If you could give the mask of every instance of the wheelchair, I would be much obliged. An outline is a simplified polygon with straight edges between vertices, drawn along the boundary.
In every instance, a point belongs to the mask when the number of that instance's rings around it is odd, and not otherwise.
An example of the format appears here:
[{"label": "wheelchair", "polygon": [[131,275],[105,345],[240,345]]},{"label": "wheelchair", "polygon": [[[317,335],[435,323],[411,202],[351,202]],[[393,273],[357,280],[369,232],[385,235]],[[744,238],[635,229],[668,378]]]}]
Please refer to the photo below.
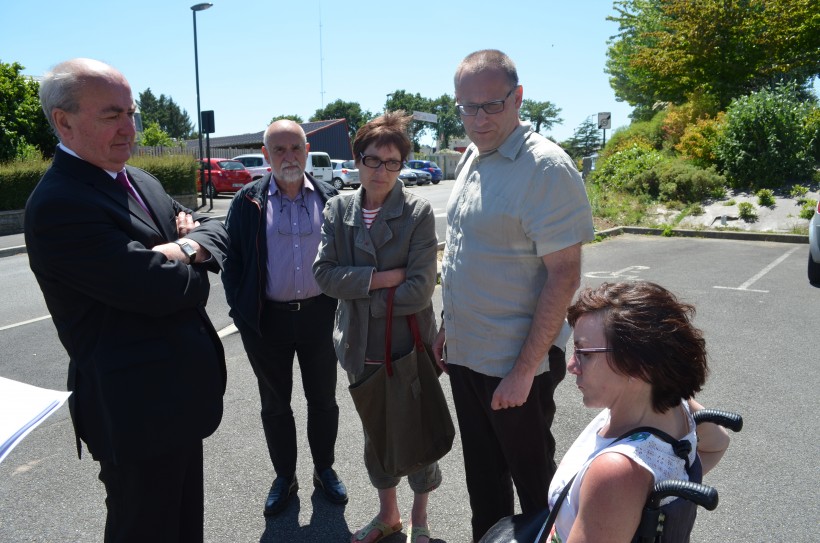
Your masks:
[{"label": "wheelchair", "polygon": [[[632,543],[688,543],[696,517],[698,506],[713,511],[718,505],[718,493],[715,488],[702,484],[702,466],[700,460],[698,456],[689,471],[689,480],[668,480],[656,483],[646,502],[640,522]],[[545,543],[548,532],[545,528],[550,511],[546,510],[541,512],[516,515],[499,520],[478,543]],[[704,409],[693,413],[696,424],[707,422],[717,424],[738,433],[743,427],[742,417],[735,413],[712,409]],[[664,505],[660,503],[668,497],[678,498]]]}]

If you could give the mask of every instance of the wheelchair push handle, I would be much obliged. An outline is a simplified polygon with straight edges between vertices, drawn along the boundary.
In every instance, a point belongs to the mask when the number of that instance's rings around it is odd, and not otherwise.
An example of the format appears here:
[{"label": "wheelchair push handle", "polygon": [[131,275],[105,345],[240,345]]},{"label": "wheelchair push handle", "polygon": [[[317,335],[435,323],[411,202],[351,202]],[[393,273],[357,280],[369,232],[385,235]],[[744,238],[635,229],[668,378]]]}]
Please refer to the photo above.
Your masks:
[{"label": "wheelchair push handle", "polygon": [[710,511],[714,510],[718,505],[719,499],[718,492],[715,488],[705,485],[689,481],[677,480],[665,480],[655,485],[646,508],[650,509],[659,507],[661,501],[665,498],[671,496],[682,498],[692,502]]},{"label": "wheelchair push handle", "polygon": [[714,423],[736,432],[742,431],[743,423],[743,419],[741,415],[732,412],[715,409],[703,409],[692,413],[696,424],[705,423]]}]

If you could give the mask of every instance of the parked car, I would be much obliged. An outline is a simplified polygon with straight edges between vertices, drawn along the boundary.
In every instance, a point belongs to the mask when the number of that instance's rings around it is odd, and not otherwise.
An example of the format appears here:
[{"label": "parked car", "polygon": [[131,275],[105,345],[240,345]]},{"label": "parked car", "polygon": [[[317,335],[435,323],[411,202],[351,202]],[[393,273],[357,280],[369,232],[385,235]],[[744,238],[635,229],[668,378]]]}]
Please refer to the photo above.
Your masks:
[{"label": "parked car", "polygon": [[435,162],[423,160],[412,160],[407,163],[409,167],[429,172],[432,177],[432,184],[438,184],[443,178],[443,173],[439,166]]},{"label": "parked car", "polygon": [[406,187],[413,186],[417,184],[418,176],[415,170],[406,167],[402,168],[399,174],[399,178],[403,183]]},{"label": "parked car", "polygon": [[333,169],[333,178],[332,185],[338,190],[349,186],[355,189],[360,186],[359,171],[356,167],[354,160],[348,160],[332,159]]},{"label": "parked car", "polygon": [[820,285],[820,202],[819,200],[814,213],[809,225],[809,241],[810,249],[808,263],[808,278],[811,283]]},{"label": "parked car", "polygon": [[333,177],[333,166],[329,155],[325,152],[309,152],[307,158],[305,171],[311,175],[316,179],[329,183],[332,183]]},{"label": "parked car", "polygon": [[256,180],[261,178],[271,171],[270,165],[261,152],[256,154],[245,154],[234,157],[232,160],[236,160],[240,162],[244,165],[251,175],[253,180]]},{"label": "parked car", "polygon": [[412,172],[416,174],[417,180],[416,184],[420,186],[420,185],[424,185],[432,182],[432,176],[429,172],[425,170],[416,169],[409,167],[405,162],[405,168],[409,168]]},{"label": "parked car", "polygon": [[[210,158],[210,166],[205,158],[200,160],[200,167],[205,170],[204,175],[208,195],[215,197],[222,192],[236,192],[252,181],[252,176],[241,162],[234,160],[215,158]],[[197,175],[197,191],[201,193],[201,178]],[[209,180],[209,171],[210,169],[210,183]]]}]

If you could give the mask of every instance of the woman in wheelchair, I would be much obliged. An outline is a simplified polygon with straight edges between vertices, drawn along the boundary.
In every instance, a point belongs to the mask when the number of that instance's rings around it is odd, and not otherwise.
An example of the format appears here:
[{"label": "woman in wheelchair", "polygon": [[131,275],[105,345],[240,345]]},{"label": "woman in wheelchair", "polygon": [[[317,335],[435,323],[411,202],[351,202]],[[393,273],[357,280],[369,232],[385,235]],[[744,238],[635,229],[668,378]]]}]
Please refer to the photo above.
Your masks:
[{"label": "woman in wheelchair", "polygon": [[[700,424],[696,432],[692,412],[703,408],[692,398],[704,385],[708,371],[705,344],[701,331],[693,326],[694,307],[680,301],[664,288],[649,282],[604,284],[597,288],[583,290],[568,311],[568,320],[574,328],[574,353],[568,364],[568,372],[574,376],[586,407],[604,408],[575,441],[562,460],[550,486],[550,508],[560,507],[547,541],[555,543],[630,542],[636,532],[644,505],[655,483],[669,479],[688,479],[688,470],[699,454],[704,474],[716,465],[729,445],[728,433],[722,427],[709,423]],[[678,455],[668,442],[678,442]]]}]

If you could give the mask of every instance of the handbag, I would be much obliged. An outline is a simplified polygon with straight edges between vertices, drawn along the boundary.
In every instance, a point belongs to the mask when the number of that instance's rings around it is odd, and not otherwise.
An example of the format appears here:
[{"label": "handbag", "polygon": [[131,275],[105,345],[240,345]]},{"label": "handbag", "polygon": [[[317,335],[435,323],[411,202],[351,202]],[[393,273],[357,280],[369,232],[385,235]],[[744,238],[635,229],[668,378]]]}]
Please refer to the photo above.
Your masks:
[{"label": "handbag", "polygon": [[349,391],[368,437],[369,445],[385,473],[394,477],[406,476],[442,458],[451,450],[455,435],[455,430],[446,399],[439,382],[434,362],[422,340],[415,315],[406,316],[414,339],[414,348],[410,353],[395,359],[391,352],[394,287],[388,291],[385,339],[385,361],[376,371],[365,378],[349,386]]}]

